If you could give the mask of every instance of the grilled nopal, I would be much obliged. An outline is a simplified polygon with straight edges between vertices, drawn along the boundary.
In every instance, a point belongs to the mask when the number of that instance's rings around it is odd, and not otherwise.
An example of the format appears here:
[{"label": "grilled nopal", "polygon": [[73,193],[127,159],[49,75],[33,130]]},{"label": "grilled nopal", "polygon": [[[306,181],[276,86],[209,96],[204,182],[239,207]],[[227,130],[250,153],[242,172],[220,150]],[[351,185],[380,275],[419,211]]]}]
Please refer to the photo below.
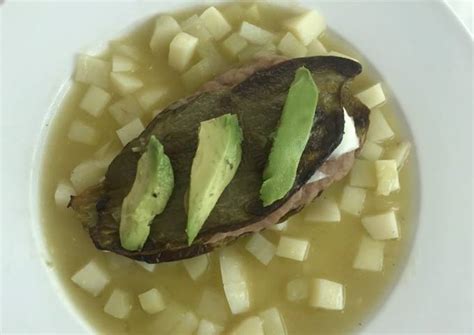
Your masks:
[{"label": "grilled nopal", "polygon": [[[228,243],[249,232],[264,228],[259,222],[270,221],[274,223],[299,209],[288,205],[292,197],[298,195],[309,179],[323,164],[342,139],[344,126],[343,105],[354,119],[359,138],[363,139],[368,125],[368,109],[352,96],[348,88],[349,81],[361,72],[361,64],[344,58],[326,56],[294,59],[257,71],[233,87],[221,86],[214,90],[204,92],[172,105],[156,116],[141,135],[128,144],[109,166],[104,182],[73,198],[71,205],[87,228],[97,248],[109,250],[128,257],[153,263],[171,261],[196,256]],[[225,114],[236,114],[243,132],[242,159],[235,176],[222,194],[199,233],[191,245],[187,244],[186,226],[187,218],[185,205],[190,179],[192,161],[197,148],[199,123]],[[259,194],[263,172],[271,147],[272,139],[280,118],[288,91],[296,70],[302,66],[310,70],[320,91],[315,120],[307,143],[298,166],[296,179],[292,188],[285,197],[266,207],[262,203]],[[151,135],[156,136],[162,144],[172,163],[175,181],[173,192],[164,211],[153,219],[148,239],[140,251],[128,251],[121,247],[119,235],[120,208],[134,181],[138,161]]]}]

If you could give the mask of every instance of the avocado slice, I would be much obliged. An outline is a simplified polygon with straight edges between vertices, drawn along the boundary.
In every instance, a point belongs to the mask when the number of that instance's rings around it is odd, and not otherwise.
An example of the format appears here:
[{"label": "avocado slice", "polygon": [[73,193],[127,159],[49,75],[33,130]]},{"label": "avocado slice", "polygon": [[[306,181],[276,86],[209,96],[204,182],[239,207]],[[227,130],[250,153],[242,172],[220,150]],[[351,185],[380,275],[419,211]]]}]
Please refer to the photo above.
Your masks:
[{"label": "avocado slice", "polygon": [[297,69],[294,79],[290,86],[268,160],[263,175],[264,180],[260,190],[260,195],[264,206],[270,205],[276,201],[282,199],[292,188],[296,178],[298,166],[302,155],[310,136],[314,121],[319,93],[318,89],[309,70],[303,66]]},{"label": "avocado slice", "polygon": [[163,212],[170,197],[174,186],[174,176],[170,160],[165,153],[162,145],[155,136],[151,136],[146,149],[138,161],[135,180],[130,191],[123,201],[121,212],[120,230],[120,240],[123,248],[132,251],[138,250],[142,248],[150,232],[150,224],[155,216]]},{"label": "avocado slice", "polygon": [[236,115],[226,114],[216,118],[205,121],[200,123],[198,146],[192,163],[190,185],[188,204],[188,214],[186,231],[189,245],[193,242],[224,190],[234,177],[240,163],[242,154],[241,143],[243,138],[241,129]]}]

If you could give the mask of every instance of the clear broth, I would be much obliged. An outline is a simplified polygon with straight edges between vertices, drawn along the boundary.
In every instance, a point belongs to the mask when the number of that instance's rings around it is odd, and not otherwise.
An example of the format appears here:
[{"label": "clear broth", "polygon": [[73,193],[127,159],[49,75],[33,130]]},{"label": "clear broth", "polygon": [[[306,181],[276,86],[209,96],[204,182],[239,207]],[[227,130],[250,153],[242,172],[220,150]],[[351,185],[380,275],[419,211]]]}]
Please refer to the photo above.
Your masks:
[{"label": "clear broth", "polygon": [[[299,237],[304,236],[312,242],[308,258],[303,263],[276,257],[265,267],[244,249],[247,238],[240,239],[236,244],[244,261],[249,278],[252,305],[251,311],[242,315],[232,316],[227,309],[229,318],[225,326],[225,333],[229,332],[243,319],[269,307],[277,306],[285,321],[289,334],[324,334],[354,331],[363,326],[371,312],[379,306],[393,285],[405,261],[414,227],[412,221],[412,164],[410,160],[400,174],[401,191],[386,197],[377,199],[370,190],[363,213],[376,213],[391,207],[393,203],[399,204],[398,218],[402,236],[400,240],[386,242],[383,272],[358,271],[351,267],[361,238],[365,233],[359,219],[342,212],[341,222],[312,224],[303,221],[303,212],[291,218],[285,235]],[[42,219],[50,256],[49,265],[56,271],[67,293],[85,319],[100,333],[117,333],[121,332],[137,334],[159,333],[159,314],[149,315],[142,310],[136,296],[154,287],[164,292],[167,302],[177,301],[201,317],[198,305],[203,289],[211,287],[224,297],[219,269],[217,252],[210,253],[210,266],[205,274],[196,281],[191,280],[180,262],[158,265],[152,274],[136,264],[132,263],[117,270],[110,270],[112,281],[98,297],[93,297],[72,282],[70,277],[92,259],[96,259],[104,268],[108,268],[110,264],[105,253],[97,250],[71,210],[56,207],[53,194],[59,181],[69,179],[71,170],[84,160],[91,158],[97,149],[112,139],[118,144],[118,140],[114,132],[119,126],[107,111],[97,119],[80,110],[78,106],[87,86],[80,83],[73,83],[51,125],[45,151],[42,175],[41,199]],[[286,300],[286,282],[298,277],[318,277],[344,283],[346,291],[346,302],[344,311],[326,311],[312,308],[303,303],[291,303]],[[169,68],[165,58],[154,60],[137,73],[147,86],[155,84],[166,85],[169,89],[169,95],[157,108],[164,107],[172,101],[187,95],[178,76]],[[363,57],[334,33],[327,31],[321,40],[329,50],[335,50],[358,58],[364,67],[364,72],[353,82],[352,89],[356,93],[381,79],[369,71]],[[132,312],[127,320],[116,319],[104,313],[103,308],[114,288],[124,289],[134,297]],[[71,142],[67,137],[69,125],[75,119],[81,119],[100,129],[101,139],[97,147]],[[274,31],[282,31],[281,21],[294,14],[294,10],[261,4],[260,9],[263,20],[262,27]],[[123,39],[148,52],[148,41],[154,24],[152,19]],[[406,136],[392,102],[380,107],[396,133],[396,138],[384,146],[388,147]],[[343,186],[349,182],[347,177],[332,185],[322,196],[339,200]],[[273,231],[264,231],[263,235],[276,244],[281,233]],[[194,9],[173,14],[178,20],[200,11]],[[141,119],[146,125],[153,117],[150,112]],[[119,98],[119,93],[112,91],[113,97],[112,102]],[[106,53],[101,58],[110,60],[110,54]]]}]

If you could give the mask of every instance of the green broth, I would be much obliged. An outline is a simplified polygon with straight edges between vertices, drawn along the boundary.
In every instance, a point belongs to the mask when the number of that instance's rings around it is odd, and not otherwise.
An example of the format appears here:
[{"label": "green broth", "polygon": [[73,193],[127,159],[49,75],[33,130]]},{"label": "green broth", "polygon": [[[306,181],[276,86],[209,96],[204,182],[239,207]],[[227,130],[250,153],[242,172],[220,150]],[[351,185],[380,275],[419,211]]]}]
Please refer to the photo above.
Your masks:
[{"label": "green broth", "polygon": [[[97,250],[71,210],[56,207],[54,193],[58,182],[69,179],[72,169],[84,160],[92,158],[95,151],[110,140],[120,143],[114,132],[119,126],[107,111],[99,118],[95,118],[80,110],[79,104],[87,86],[80,83],[73,83],[50,127],[42,168],[41,197],[42,219],[52,266],[57,273],[65,290],[82,315],[98,332],[107,333],[125,332],[134,334],[159,333],[159,313],[155,315],[146,314],[140,307],[137,295],[155,287],[162,291],[167,302],[176,301],[201,317],[198,305],[203,289],[212,287],[224,297],[218,259],[218,251],[210,253],[210,266],[204,275],[195,282],[191,279],[180,262],[158,265],[152,274],[133,262],[117,270],[112,270],[104,252]],[[390,208],[394,204],[399,204],[398,216],[402,239],[394,241],[386,241],[383,272],[356,271],[351,267],[361,238],[365,233],[359,219],[343,212],[340,223],[309,223],[303,221],[304,211],[291,218],[286,232],[265,231],[261,234],[276,245],[280,235],[309,238],[311,245],[307,261],[299,262],[275,256],[268,266],[263,265],[243,248],[248,238],[242,238],[235,244],[241,255],[247,271],[251,298],[251,310],[241,315],[230,316],[224,328],[226,334],[245,318],[273,306],[277,306],[287,324],[288,334],[319,334],[338,333],[357,330],[387,295],[404,263],[413,230],[412,200],[413,185],[412,164],[411,159],[400,174],[401,191],[384,198],[377,197],[369,190],[363,213],[377,213]],[[346,295],[345,311],[328,311],[312,308],[304,303],[287,302],[285,290],[287,282],[297,277],[324,278],[344,284]],[[145,82],[145,87],[157,84],[168,87],[169,93],[157,108],[162,108],[173,101],[187,95],[178,75],[168,67],[166,58],[151,58],[151,62],[135,73]],[[111,273],[111,282],[98,297],[93,297],[74,284],[69,278],[92,259],[96,260]],[[353,82],[353,91],[357,92],[380,80],[367,70],[363,58],[331,31],[327,31],[320,40],[331,50],[336,50],[361,59],[366,71]],[[133,296],[133,307],[128,320],[116,319],[104,313],[103,308],[112,291],[119,287]],[[99,146],[90,146],[73,142],[67,139],[68,126],[76,119],[84,120],[100,131]],[[290,10],[268,5],[261,5],[262,26],[267,29],[282,32],[281,20],[292,15]],[[154,23],[150,21],[124,39],[149,54],[148,43]],[[394,104],[388,103],[381,108],[396,134],[396,138],[387,143],[386,148],[407,135],[396,116]],[[321,196],[339,201],[342,189],[348,182],[347,177],[327,189]],[[185,18],[198,10],[191,10],[173,15],[177,18]],[[142,123],[147,124],[152,118],[152,113],[142,116]],[[120,98],[118,93],[109,89],[113,96],[112,103]],[[110,59],[111,55],[107,52],[102,58]]]}]

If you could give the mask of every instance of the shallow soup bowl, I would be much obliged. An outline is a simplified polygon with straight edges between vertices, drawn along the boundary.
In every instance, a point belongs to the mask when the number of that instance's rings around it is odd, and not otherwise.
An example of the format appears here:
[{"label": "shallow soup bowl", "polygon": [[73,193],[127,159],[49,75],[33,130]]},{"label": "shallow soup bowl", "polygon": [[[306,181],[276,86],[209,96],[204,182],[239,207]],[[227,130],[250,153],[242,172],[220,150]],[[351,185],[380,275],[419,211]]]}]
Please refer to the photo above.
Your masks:
[{"label": "shallow soup bowl", "polygon": [[[472,39],[445,4],[438,2],[364,2],[299,1],[298,5],[319,10],[326,18],[330,29],[359,52],[371,70],[379,75],[386,84],[387,93],[407,130],[407,136],[414,145],[414,167],[413,224],[415,230],[397,282],[369,318],[359,325],[363,333],[470,333],[472,313],[472,156],[473,152],[472,125]],[[41,166],[50,124],[69,85],[75,57],[80,52],[93,53],[102,50],[105,43],[158,13],[164,13],[203,3],[199,1],[149,2],[130,2],[41,3],[5,3],[1,5],[3,29],[2,36],[2,202],[2,332],[80,333],[93,331],[79,315],[67,296],[55,273],[43,234],[39,206]]]}]

